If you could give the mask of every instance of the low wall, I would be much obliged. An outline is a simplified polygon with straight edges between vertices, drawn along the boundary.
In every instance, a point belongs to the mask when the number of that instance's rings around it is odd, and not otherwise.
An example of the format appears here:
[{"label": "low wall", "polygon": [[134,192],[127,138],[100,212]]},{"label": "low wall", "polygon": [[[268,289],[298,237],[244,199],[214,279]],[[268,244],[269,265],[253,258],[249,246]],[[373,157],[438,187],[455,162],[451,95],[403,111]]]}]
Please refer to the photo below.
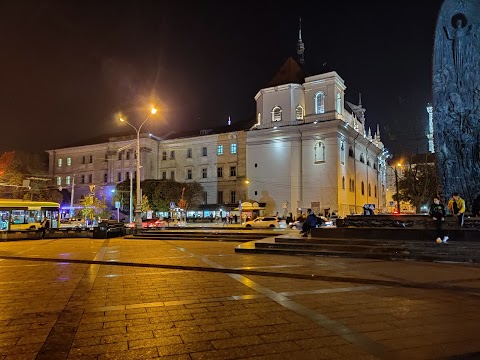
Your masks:
[{"label": "low wall", "polygon": [[[403,228],[426,229],[435,229],[435,222],[427,215],[375,215],[371,216],[361,215],[352,215],[342,219],[337,219],[336,224],[338,228],[350,227],[373,228]],[[480,230],[480,217],[465,217],[463,226],[461,229],[473,229]],[[458,222],[456,217],[451,216],[447,216],[442,226],[445,229],[460,229]]]},{"label": "low wall", "polygon": [[[436,228],[435,223],[428,215],[375,215],[371,216],[361,215],[353,215],[342,219],[338,219],[336,228],[325,227],[312,229],[311,233],[313,238],[358,239],[404,240],[422,241],[435,239],[436,233]],[[445,233],[451,240],[458,241],[480,241],[480,218],[465,218],[464,226],[460,228],[456,218],[452,216],[447,216],[442,227]]]},{"label": "low wall", "polygon": [[[45,236],[46,239],[69,238],[92,238],[92,230],[87,229],[83,230],[77,229],[50,229],[46,231]],[[34,231],[16,231],[0,232],[0,241],[27,240],[37,240],[42,239],[42,230],[36,230]]]}]

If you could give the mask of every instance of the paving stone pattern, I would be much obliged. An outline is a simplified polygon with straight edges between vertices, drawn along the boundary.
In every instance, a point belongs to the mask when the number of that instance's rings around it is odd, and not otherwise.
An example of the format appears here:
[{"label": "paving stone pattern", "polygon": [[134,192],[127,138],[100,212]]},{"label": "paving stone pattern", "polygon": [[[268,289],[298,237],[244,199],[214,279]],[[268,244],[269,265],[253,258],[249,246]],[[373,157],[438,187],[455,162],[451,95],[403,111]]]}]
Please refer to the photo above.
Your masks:
[{"label": "paving stone pattern", "polygon": [[212,242],[171,240],[91,239],[67,239],[5,242],[0,244],[0,360],[27,359],[55,360],[59,359],[174,359],[178,360],[225,359],[414,359],[480,359],[480,267],[457,264],[383,261],[367,259],[329,258],[234,253],[236,242]]}]

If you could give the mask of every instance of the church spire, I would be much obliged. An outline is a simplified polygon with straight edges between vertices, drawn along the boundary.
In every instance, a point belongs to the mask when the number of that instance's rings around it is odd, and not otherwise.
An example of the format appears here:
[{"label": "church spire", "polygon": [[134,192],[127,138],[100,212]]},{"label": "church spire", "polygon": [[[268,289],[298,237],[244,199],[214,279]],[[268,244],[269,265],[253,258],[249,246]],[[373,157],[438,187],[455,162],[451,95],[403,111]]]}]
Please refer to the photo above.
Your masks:
[{"label": "church spire", "polygon": [[301,18],[299,18],[299,37],[297,43],[297,52],[299,59],[300,64],[303,65],[304,63],[304,56],[305,48],[304,44],[302,40],[301,27]]}]

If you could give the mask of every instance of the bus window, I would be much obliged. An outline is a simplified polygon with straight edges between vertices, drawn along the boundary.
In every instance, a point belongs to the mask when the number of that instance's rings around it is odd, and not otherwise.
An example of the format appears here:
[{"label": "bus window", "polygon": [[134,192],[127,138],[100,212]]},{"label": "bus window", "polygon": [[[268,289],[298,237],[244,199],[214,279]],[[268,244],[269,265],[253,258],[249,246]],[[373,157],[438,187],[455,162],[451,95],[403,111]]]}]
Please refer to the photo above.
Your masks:
[{"label": "bus window", "polygon": [[5,231],[9,229],[9,212],[7,211],[2,211],[4,210],[0,211],[0,231]]}]

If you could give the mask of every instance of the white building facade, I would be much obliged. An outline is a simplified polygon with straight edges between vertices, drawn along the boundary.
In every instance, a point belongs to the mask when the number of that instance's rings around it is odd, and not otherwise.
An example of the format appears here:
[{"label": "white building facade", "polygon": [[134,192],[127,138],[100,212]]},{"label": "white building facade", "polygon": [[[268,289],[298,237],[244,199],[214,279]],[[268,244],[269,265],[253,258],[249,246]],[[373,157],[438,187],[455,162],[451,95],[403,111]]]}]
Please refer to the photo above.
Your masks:
[{"label": "white building facade", "polygon": [[256,201],[266,203],[266,212],[270,214],[293,215],[304,213],[307,208],[312,208],[316,214],[336,214],[340,216],[362,212],[364,204],[374,204],[376,209],[384,210],[385,206],[385,151],[378,132],[372,137],[370,130],[366,131],[362,109],[361,118],[345,109],[344,104],[345,83],[335,71],[306,78],[304,84],[286,84],[260,90],[255,97],[257,104],[257,123],[247,134],[247,175],[249,182],[248,197]]}]

